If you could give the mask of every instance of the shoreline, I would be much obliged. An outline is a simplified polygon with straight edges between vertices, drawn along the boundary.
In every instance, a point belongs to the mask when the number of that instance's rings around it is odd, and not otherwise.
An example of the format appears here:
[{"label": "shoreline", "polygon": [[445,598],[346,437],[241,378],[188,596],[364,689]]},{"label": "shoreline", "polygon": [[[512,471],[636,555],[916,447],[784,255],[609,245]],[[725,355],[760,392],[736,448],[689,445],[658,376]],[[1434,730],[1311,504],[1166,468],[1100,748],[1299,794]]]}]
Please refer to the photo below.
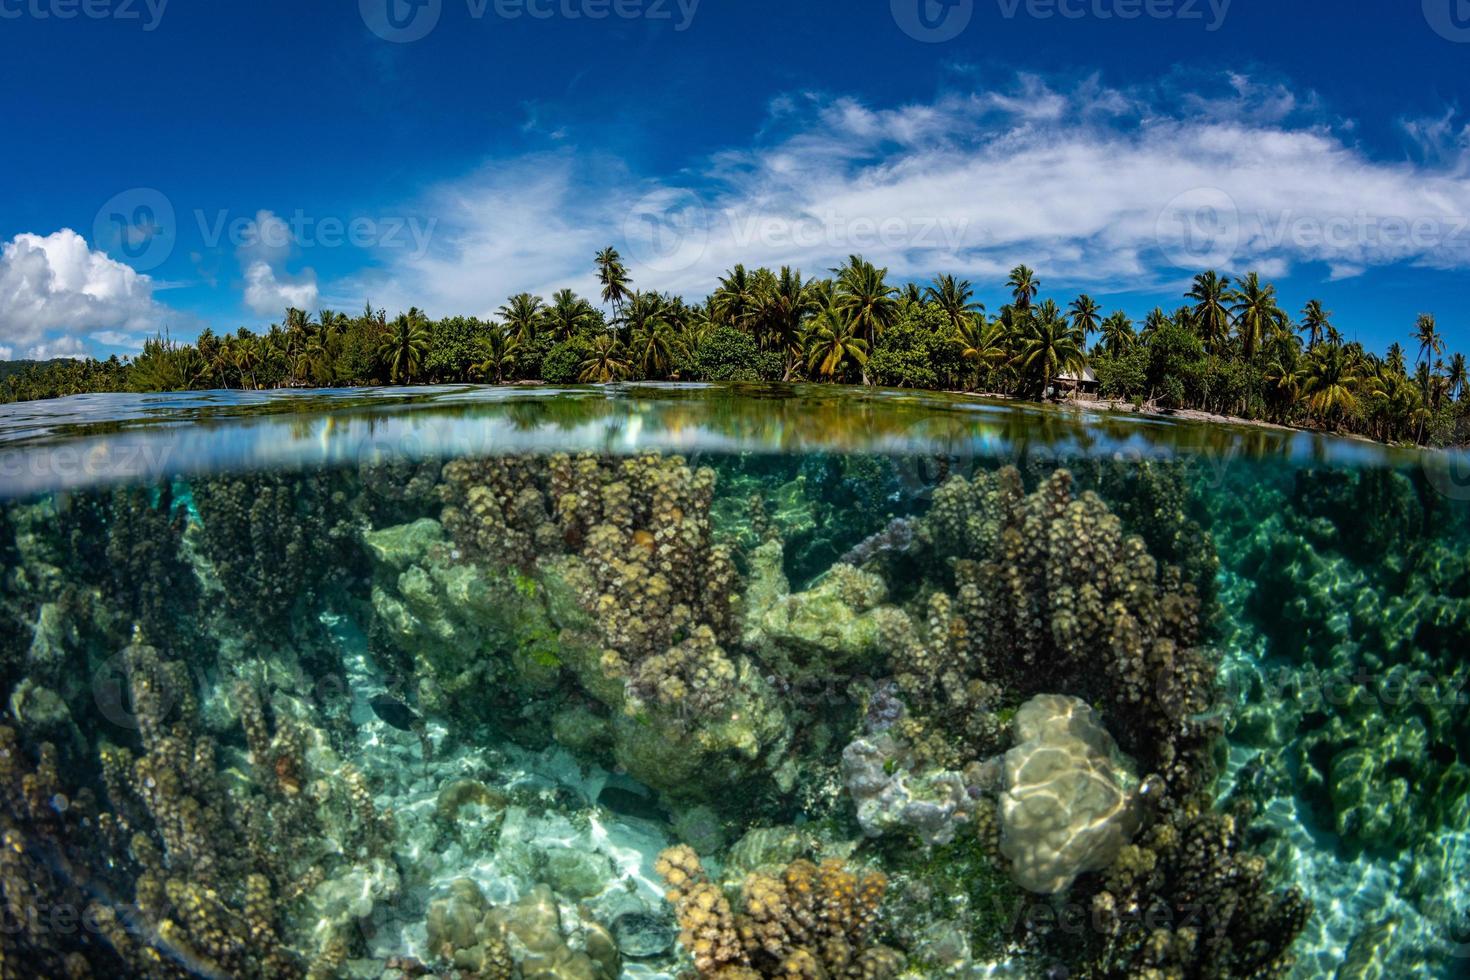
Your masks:
[{"label": "shoreline", "polygon": [[1429,449],[1433,447],[1383,441],[1357,433],[1287,424],[1214,413],[1198,409],[1164,409],[1136,406],[1133,402],[1102,398],[1082,400],[1067,399],[1037,401],[1003,393],[947,390],[948,394],[967,395],[981,398],[1069,410],[1076,413],[1093,413],[1184,421],[1264,429],[1280,432],[1305,434],[1352,440],[1372,445],[1398,449],[1403,448]]}]

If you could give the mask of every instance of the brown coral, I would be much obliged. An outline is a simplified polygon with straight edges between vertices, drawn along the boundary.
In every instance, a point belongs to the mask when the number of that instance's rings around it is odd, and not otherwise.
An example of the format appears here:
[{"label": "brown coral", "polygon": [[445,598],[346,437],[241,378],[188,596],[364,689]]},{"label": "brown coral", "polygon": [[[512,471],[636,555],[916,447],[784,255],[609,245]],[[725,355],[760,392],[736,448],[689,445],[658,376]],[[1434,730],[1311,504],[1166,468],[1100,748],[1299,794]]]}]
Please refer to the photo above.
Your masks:
[{"label": "brown coral", "polygon": [[1140,538],[1124,535],[1121,522],[1093,492],[1074,496],[1069,472],[1058,469],[1031,494],[1025,494],[1019,472],[1010,468],[965,479],[955,476],[938,489],[925,528],[937,551],[954,557],[955,593],[932,595],[923,628],[891,637],[897,676],[913,706],[948,730],[962,731],[974,718],[978,697],[998,688],[1019,697],[1063,691],[1093,703],[1108,716],[1126,750],[1164,778],[1178,799],[1209,777],[1208,747],[1220,728],[1209,716],[1214,690],[1214,666],[1199,647],[1200,604],[1194,590],[1173,567],[1158,568]]},{"label": "brown coral", "polygon": [[887,877],[876,871],[856,872],[834,858],[817,865],[803,859],[792,863],[778,876],[752,872],[742,884],[740,913],[734,913],[721,888],[709,880],[694,850],[682,845],[663,852],[655,868],[668,884],[667,899],[674,905],[681,928],[681,942],[693,958],[698,976],[722,978],[780,978],[786,980],[881,980],[897,976],[905,960],[896,950],[870,943],[887,885]]}]

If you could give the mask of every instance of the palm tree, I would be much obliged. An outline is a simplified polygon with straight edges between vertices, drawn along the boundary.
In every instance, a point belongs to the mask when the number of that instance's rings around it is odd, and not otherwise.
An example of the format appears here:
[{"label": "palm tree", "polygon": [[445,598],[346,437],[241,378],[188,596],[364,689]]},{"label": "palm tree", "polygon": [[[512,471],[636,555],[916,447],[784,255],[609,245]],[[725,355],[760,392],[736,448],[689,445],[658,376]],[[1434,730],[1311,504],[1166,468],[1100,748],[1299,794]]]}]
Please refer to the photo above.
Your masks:
[{"label": "palm tree", "polygon": [[293,367],[293,374],[303,381],[319,386],[331,381],[331,361],[322,336],[318,334],[310,337],[297,355]]},{"label": "palm tree", "polygon": [[1066,321],[1054,304],[1049,301],[1038,310],[1038,314],[1030,319],[1029,328],[1022,338],[1014,363],[1027,389],[1035,396],[1044,395],[1051,382],[1061,374],[1070,371],[1080,373],[1085,365],[1084,342],[1080,332]]},{"label": "palm tree", "polygon": [[416,308],[411,308],[409,313],[399,315],[392,325],[390,332],[381,342],[377,353],[380,361],[387,366],[390,380],[395,383],[409,383],[419,372],[430,341],[425,318]]},{"label": "palm tree", "polygon": [[750,275],[743,264],[737,264],[727,275],[719,278],[719,285],[711,296],[709,304],[711,318],[737,329],[748,330],[757,313],[758,301],[757,291]]},{"label": "palm tree", "polygon": [[506,328],[492,324],[485,338],[485,357],[475,365],[474,371],[477,376],[494,384],[501,384],[510,370],[514,368],[517,358],[519,343],[517,337]]},{"label": "palm tree", "polygon": [[1330,422],[1334,428],[1342,413],[1356,410],[1357,400],[1354,390],[1359,381],[1357,360],[1348,346],[1324,346],[1315,351],[1307,360],[1302,391],[1306,396],[1309,410],[1325,422]]},{"label": "palm tree", "polygon": [[610,246],[600,251],[596,257],[597,275],[602,288],[601,296],[604,303],[610,304],[616,312],[621,312],[622,305],[631,294],[628,285],[631,280],[616,249]]},{"label": "palm tree", "polygon": [[1098,332],[1100,325],[1100,307],[1088,294],[1081,294],[1069,305],[1069,316],[1073,327],[1081,332],[1085,341],[1093,332]]},{"label": "palm tree", "polygon": [[1196,301],[1192,311],[1192,320],[1208,353],[1217,354],[1222,353],[1228,343],[1230,330],[1230,314],[1227,304],[1230,294],[1230,279],[1211,270],[1195,276],[1191,288],[1185,297]]},{"label": "palm tree", "polygon": [[[212,346],[207,362],[208,367],[211,373],[223,387],[229,387],[228,378],[228,372],[233,369],[238,370],[234,347],[230,338],[226,336],[217,344]],[[241,388],[245,387],[241,378]]]},{"label": "palm tree", "polygon": [[1132,349],[1137,340],[1131,319],[1123,312],[1119,311],[1112,314],[1101,324],[1101,345],[1109,356],[1118,357]]},{"label": "palm tree", "polygon": [[820,310],[808,329],[805,345],[808,369],[813,376],[827,380],[849,378],[855,367],[859,373],[865,371],[869,347],[854,319],[835,306],[829,305]]},{"label": "palm tree", "polygon": [[1021,310],[1029,310],[1031,304],[1039,290],[1039,282],[1035,277],[1035,272],[1023,264],[1016,267],[1010,272],[1008,279],[1008,286],[1012,291],[1015,307]]},{"label": "palm tree", "polygon": [[631,367],[626,358],[626,353],[623,348],[611,334],[603,333],[592,340],[589,354],[580,365],[579,380],[585,383],[606,383],[626,378],[631,372]]},{"label": "palm tree", "polygon": [[952,275],[942,274],[935,277],[932,285],[925,289],[925,298],[943,311],[955,332],[960,332],[975,319],[976,314],[984,314],[984,306],[973,300],[974,292],[968,280],[958,280]]},{"label": "palm tree", "polygon": [[1267,393],[1277,409],[1277,418],[1284,418],[1300,397],[1304,374],[1291,354],[1289,348],[1278,344],[1273,351],[1273,355],[1263,369],[1263,378],[1267,386]]},{"label": "palm tree", "polygon": [[958,328],[956,336],[961,345],[961,357],[975,363],[977,376],[982,369],[996,367],[1009,359],[1010,353],[1005,344],[1005,326],[1000,320],[987,322],[985,316],[981,314],[969,319]]},{"label": "palm tree", "polygon": [[1414,334],[1414,339],[1420,346],[1419,360],[1427,363],[1434,357],[1441,355],[1444,349],[1443,339],[1437,328],[1435,317],[1431,314],[1421,314],[1418,318]]},{"label": "palm tree", "polygon": [[835,306],[849,317],[870,350],[888,326],[895,320],[898,314],[897,290],[886,283],[887,270],[876,266],[857,255],[851,255],[846,266],[832,270],[837,276]]},{"label": "palm tree", "polygon": [[528,343],[535,338],[545,312],[544,299],[524,292],[513,296],[497,311],[508,332],[520,343]]},{"label": "palm tree", "polygon": [[1308,338],[1308,351],[1315,350],[1328,335],[1328,331],[1335,333],[1330,322],[1331,313],[1324,310],[1322,304],[1319,300],[1313,299],[1308,302],[1302,311],[1301,332],[1306,333]]},{"label": "palm tree", "polygon": [[1470,380],[1467,376],[1466,361],[1463,353],[1457,352],[1451,358],[1447,375],[1448,393],[1458,400],[1464,399],[1467,389],[1467,384]]},{"label": "palm tree", "polygon": [[673,352],[676,342],[674,330],[666,320],[655,319],[633,331],[631,353],[634,364],[645,378],[663,378],[668,374],[673,362]]},{"label": "palm tree", "polygon": [[1243,279],[1238,288],[1229,292],[1228,297],[1234,304],[1229,308],[1235,320],[1235,327],[1242,344],[1242,353],[1246,361],[1253,361],[1262,344],[1277,331],[1286,329],[1287,317],[1277,304],[1275,286],[1269,283],[1262,283],[1257,273],[1251,272]]},{"label": "palm tree", "polygon": [[757,318],[762,325],[761,340],[782,353],[786,360],[784,377],[787,381],[794,375],[802,353],[801,336],[805,322],[818,308],[817,296],[810,280],[804,280],[800,271],[784,265],[773,283],[757,297],[758,311]]},{"label": "palm tree", "polygon": [[1385,366],[1391,371],[1401,376],[1407,376],[1405,351],[1399,342],[1393,342],[1387,350],[1385,358]]},{"label": "palm tree", "polygon": [[593,325],[599,316],[588,301],[578,296],[570,289],[562,289],[554,294],[552,304],[544,315],[544,320],[558,340],[567,340]]},{"label": "palm tree", "polygon": [[1171,320],[1161,307],[1156,306],[1145,318],[1140,336],[1145,342],[1149,341],[1157,332],[1171,325]]}]

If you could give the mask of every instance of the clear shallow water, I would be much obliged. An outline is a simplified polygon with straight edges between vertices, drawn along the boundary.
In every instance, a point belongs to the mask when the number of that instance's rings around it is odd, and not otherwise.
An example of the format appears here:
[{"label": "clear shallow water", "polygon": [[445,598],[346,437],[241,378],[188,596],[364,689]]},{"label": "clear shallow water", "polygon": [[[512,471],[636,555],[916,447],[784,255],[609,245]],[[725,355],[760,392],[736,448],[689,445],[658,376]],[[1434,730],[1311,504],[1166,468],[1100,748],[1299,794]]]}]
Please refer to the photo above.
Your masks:
[{"label": "clear shallow water", "polygon": [[677,975],[810,976],[1456,976],[1464,972],[1470,736],[1464,696],[1470,631],[1470,530],[1457,461],[1314,436],[894,392],[634,386],[626,388],[112,396],[8,407],[1,416],[0,659],[8,710],[0,736],[6,962],[22,957],[40,975],[364,976],[672,977]]}]

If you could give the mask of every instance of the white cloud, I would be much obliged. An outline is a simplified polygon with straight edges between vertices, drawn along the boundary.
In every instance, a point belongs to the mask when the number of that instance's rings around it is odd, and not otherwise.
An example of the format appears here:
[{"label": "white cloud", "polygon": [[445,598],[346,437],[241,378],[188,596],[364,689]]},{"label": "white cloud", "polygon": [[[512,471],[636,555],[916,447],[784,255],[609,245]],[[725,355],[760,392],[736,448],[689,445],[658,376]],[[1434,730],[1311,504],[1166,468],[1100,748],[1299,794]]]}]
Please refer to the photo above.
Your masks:
[{"label": "white cloud", "polygon": [[[1314,95],[1233,75],[1188,87],[1175,78],[1149,89],[1111,89],[1093,76],[1064,88],[1032,75],[1004,88],[951,93],[922,104],[873,106],[856,99],[800,93],[776,99],[753,147],[725,149],[674,176],[639,179],[618,162],[567,153],[503,161],[440,187],[416,206],[440,222],[427,255],[379,254],[381,266],[333,291],[378,305],[417,304],[434,313],[487,313],[522,288],[545,294],[563,285],[592,293],[591,258],[601,245],[617,245],[639,286],[702,295],[733,264],[795,265],[814,275],[860,252],[899,278],[925,278],[941,269],[990,283],[1023,260],[1043,276],[1121,292],[1173,284],[1202,266],[1281,277],[1303,263],[1320,263],[1336,278],[1399,262],[1446,269],[1470,267],[1470,154],[1450,120],[1431,128],[1445,151],[1424,162],[1375,160],[1354,140],[1352,121],[1329,122]],[[662,226],[639,211],[649,200],[684,202]],[[1211,208],[1179,207],[1204,193]]]},{"label": "white cloud", "polygon": [[34,360],[47,360],[59,358],[82,358],[87,356],[87,349],[80,339],[70,336],[61,336],[53,341],[45,342],[30,347],[25,354],[26,358]]},{"label": "white cloud", "polygon": [[101,329],[150,330],[167,311],[153,299],[154,283],[150,278],[90,247],[82,236],[69,228],[44,236],[24,232],[0,246],[0,336],[7,357],[16,350],[25,350],[28,356],[74,356],[84,352],[80,336]]},{"label": "white cloud", "polygon": [[309,268],[297,275],[288,274],[284,268],[297,244],[291,226],[269,210],[261,210],[245,228],[237,252],[244,276],[244,297],[246,305],[256,314],[264,316],[278,316],[288,307],[310,310],[315,309],[320,294],[315,273]]},{"label": "white cloud", "polygon": [[433,316],[456,314],[489,316],[512,294],[527,290],[547,297],[558,288],[572,287],[587,296],[593,291],[592,258],[597,250],[613,241],[606,225],[607,201],[591,191],[572,154],[537,154],[510,165],[499,164],[433,190],[407,217],[434,228],[425,248],[407,247],[382,252],[385,266],[328,289],[329,303],[339,308],[355,308],[365,300],[393,311],[417,305]]},{"label": "white cloud", "polygon": [[107,347],[124,348],[131,350],[141,350],[144,342],[144,337],[119,331],[105,330],[89,333],[89,338]]}]

